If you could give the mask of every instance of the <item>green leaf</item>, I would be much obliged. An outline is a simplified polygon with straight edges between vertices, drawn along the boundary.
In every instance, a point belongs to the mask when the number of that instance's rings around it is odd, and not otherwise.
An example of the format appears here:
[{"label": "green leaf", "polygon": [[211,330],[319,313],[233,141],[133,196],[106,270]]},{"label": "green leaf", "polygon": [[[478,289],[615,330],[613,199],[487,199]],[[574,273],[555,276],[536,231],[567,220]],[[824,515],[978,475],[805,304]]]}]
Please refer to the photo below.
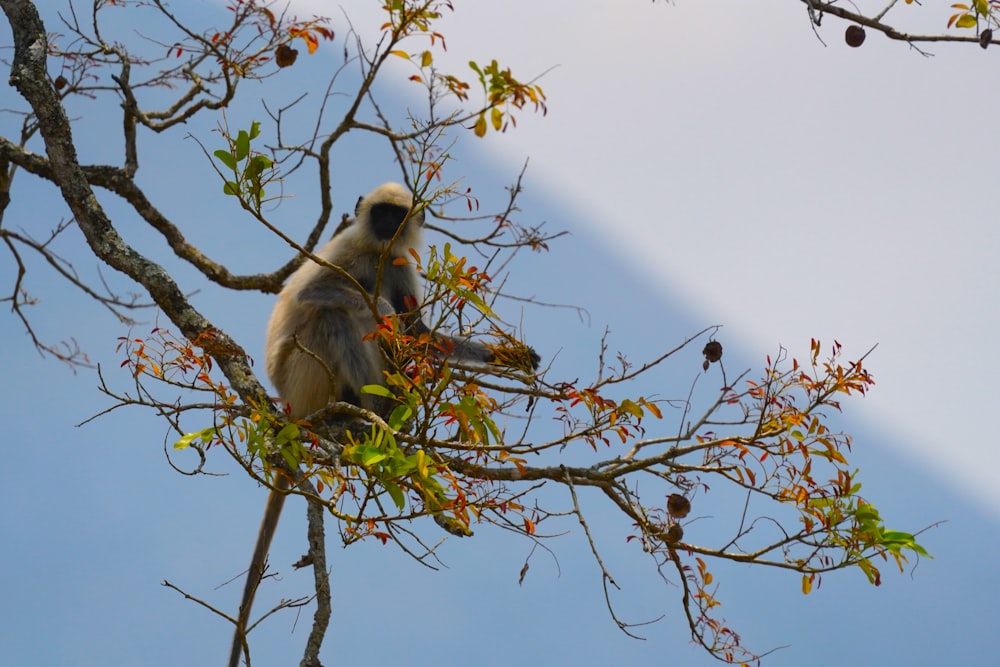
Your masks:
[{"label": "green leaf", "polygon": [[370,384],[372,385],[365,385],[361,387],[361,391],[365,393],[388,398],[394,398],[394,394],[386,386]]},{"label": "green leaf", "polygon": [[955,25],[959,28],[973,28],[977,26],[977,21],[974,15],[970,14],[962,14],[958,19]]},{"label": "green leaf", "polygon": [[215,428],[209,428],[197,432],[187,433],[174,443],[174,450],[182,450],[187,448],[193,444],[196,440],[206,440],[211,438],[215,433]]},{"label": "green leaf", "polygon": [[394,409],[387,421],[388,425],[395,430],[401,429],[413,415],[413,410],[407,405],[397,405]]},{"label": "green leaf", "polygon": [[418,466],[417,454],[406,456],[402,456],[400,451],[400,456],[393,460],[391,464],[385,468],[386,475],[393,478],[399,478],[410,474],[417,470]]},{"label": "green leaf", "polygon": [[897,553],[903,549],[908,549],[922,556],[933,558],[923,547],[916,543],[914,535],[903,531],[886,530],[882,533],[880,544]]},{"label": "green leaf", "polygon": [[295,452],[288,448],[280,450],[280,453],[283,458],[288,466],[292,468],[297,468],[300,462],[297,457]]},{"label": "green leaf", "polygon": [[623,399],[619,405],[620,412],[633,416],[640,419],[643,417],[643,410],[639,405],[630,399]]},{"label": "green leaf", "polygon": [[[488,417],[484,416],[483,418],[483,422],[490,433],[492,433],[494,437],[494,441],[498,443],[502,443],[503,439],[502,435],[498,427],[494,421]],[[488,444],[488,438],[483,440]]]},{"label": "green leaf", "polygon": [[244,160],[249,153],[250,138],[247,132],[243,130],[241,130],[238,135],[235,146],[235,155],[237,162]]},{"label": "green leaf", "polygon": [[272,166],[272,160],[266,156],[262,155],[257,155],[252,158],[247,168],[247,172],[249,177],[255,180],[259,179],[264,170]]},{"label": "green leaf", "polygon": [[356,451],[356,455],[360,463],[365,466],[371,466],[384,460],[387,458],[387,454],[377,448],[365,446],[359,446]]},{"label": "green leaf", "polygon": [[239,187],[236,182],[232,181],[227,181],[224,185],[223,193],[227,195],[238,196],[239,194]]},{"label": "green leaf", "polygon": [[882,536],[884,541],[889,542],[914,542],[914,537],[912,534],[899,531],[886,530]]},{"label": "green leaf", "polygon": [[402,510],[405,506],[405,498],[403,493],[399,486],[393,482],[386,482],[384,487],[392,499],[398,510]]},{"label": "green leaf", "polygon": [[275,437],[275,443],[280,446],[296,440],[299,438],[299,427],[293,424],[286,424],[278,433]]},{"label": "green leaf", "polygon": [[236,161],[230,152],[225,150],[219,149],[214,152],[216,158],[232,171],[236,171]]},{"label": "green leaf", "polygon": [[258,121],[253,121],[251,125],[250,134],[249,139],[255,139],[260,133],[260,127],[261,123]]}]

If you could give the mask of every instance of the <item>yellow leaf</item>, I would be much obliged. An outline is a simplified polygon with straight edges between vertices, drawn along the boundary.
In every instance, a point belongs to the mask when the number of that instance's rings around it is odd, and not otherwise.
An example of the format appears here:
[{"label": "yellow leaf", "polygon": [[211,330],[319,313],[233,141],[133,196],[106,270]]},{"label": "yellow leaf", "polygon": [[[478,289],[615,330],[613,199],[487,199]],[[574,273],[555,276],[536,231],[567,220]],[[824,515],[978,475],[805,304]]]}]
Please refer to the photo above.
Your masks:
[{"label": "yellow leaf", "polygon": [[394,50],[389,53],[405,59],[409,59],[410,58],[410,54],[405,51],[401,50]]},{"label": "yellow leaf", "polygon": [[493,108],[491,112],[491,119],[494,130],[498,131],[501,129],[503,116],[502,112],[497,108]]},{"label": "yellow leaf", "polygon": [[432,55],[430,51],[425,50],[422,55],[421,67],[426,68],[432,64]]},{"label": "yellow leaf", "polygon": [[650,402],[643,398],[644,399],[640,399],[640,403],[651,413],[658,419],[662,419],[662,411],[655,404]]},{"label": "yellow leaf", "polygon": [[803,594],[807,595],[811,592],[812,586],[812,575],[803,575],[802,582],[802,590]]},{"label": "yellow leaf", "polygon": [[474,126],[474,132],[478,137],[482,137],[486,135],[487,129],[487,125],[484,113],[480,115]]}]

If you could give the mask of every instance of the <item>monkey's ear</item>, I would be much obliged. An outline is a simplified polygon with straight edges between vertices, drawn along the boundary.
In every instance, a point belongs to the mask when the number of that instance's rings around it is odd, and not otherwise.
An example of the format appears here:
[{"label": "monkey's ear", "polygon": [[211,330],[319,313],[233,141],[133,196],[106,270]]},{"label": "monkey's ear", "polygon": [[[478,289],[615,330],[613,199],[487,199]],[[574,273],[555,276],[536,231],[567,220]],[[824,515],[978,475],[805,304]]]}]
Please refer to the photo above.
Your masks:
[{"label": "monkey's ear", "polygon": [[359,196],[359,197],[356,203],[355,210],[355,217],[359,216],[359,212],[364,196]]}]

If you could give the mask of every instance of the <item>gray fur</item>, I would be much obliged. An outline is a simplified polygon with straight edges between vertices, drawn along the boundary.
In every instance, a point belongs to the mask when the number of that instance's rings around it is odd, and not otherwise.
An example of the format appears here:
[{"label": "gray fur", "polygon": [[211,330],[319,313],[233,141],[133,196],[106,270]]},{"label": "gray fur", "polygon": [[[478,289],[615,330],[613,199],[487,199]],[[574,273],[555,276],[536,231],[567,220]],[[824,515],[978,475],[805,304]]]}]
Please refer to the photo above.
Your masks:
[{"label": "gray fur", "polygon": [[[361,385],[382,383],[384,363],[377,342],[362,339],[376,328],[377,320],[357,286],[339,272],[307,260],[292,277],[280,294],[269,323],[266,342],[266,370],[279,395],[288,402],[293,417],[301,418],[325,407],[333,400],[347,400],[370,409],[378,407],[369,396],[360,392]],[[370,293],[377,279],[380,261],[390,240],[377,239],[370,226],[367,214],[372,201],[399,205],[404,213],[411,208],[410,193],[398,185],[389,183],[381,186],[358,202],[355,220],[317,251],[317,256],[347,272]],[[401,255],[419,240],[420,214],[410,216],[387,256],[386,264],[391,267],[392,258]],[[377,307],[381,315],[393,312],[391,305],[380,300]],[[315,357],[300,349],[309,350]]]},{"label": "gray fur", "polygon": [[[363,339],[375,330],[378,320],[355,284],[339,272],[308,260],[293,276],[281,292],[269,322],[266,344],[266,370],[279,395],[289,403],[292,417],[302,418],[327,406],[332,401],[343,400],[380,412],[386,407],[360,391],[360,386],[384,382],[385,361],[376,341]],[[411,263],[395,264],[395,258],[408,259],[409,250],[421,246],[423,211],[411,212],[412,199],[408,190],[396,183],[385,183],[359,200],[354,221],[316,252],[316,256],[346,271],[374,299],[379,316],[408,313],[421,301],[420,278]],[[489,362],[493,354],[480,343],[450,338],[453,356],[472,362]],[[428,331],[417,313],[412,314],[410,325],[415,332]]]}]

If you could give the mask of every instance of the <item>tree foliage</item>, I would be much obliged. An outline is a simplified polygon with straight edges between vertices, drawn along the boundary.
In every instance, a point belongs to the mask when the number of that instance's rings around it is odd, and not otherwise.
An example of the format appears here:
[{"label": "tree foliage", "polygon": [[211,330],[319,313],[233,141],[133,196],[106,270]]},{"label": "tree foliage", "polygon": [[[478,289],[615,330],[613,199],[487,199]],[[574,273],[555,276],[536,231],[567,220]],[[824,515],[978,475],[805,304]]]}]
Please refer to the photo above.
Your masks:
[{"label": "tree foliage", "polygon": [[[321,534],[324,516],[331,517],[344,544],[372,539],[397,546],[416,559],[432,559],[442,530],[467,537],[490,523],[540,543],[559,532],[547,528],[571,516],[587,537],[617,626],[633,635],[637,628],[617,618],[610,592],[618,583],[600,555],[606,540],[625,539],[649,554],[654,571],[676,586],[693,639],[722,661],[749,662],[758,659],[722,617],[713,563],[731,561],[796,572],[806,594],[832,571],[857,567],[876,586],[885,562],[901,570],[907,558],[926,554],[913,534],[889,529],[862,493],[856,470],[850,463],[851,437],[834,429],[829,419],[846,397],[864,394],[874,383],[863,358],[845,359],[840,344],[811,341],[809,358],[799,362],[780,351],[757,372],[727,373],[717,327],[709,327],[648,360],[635,362],[600,345],[593,374],[559,377],[531,370],[529,350],[501,307],[505,274],[517,254],[547,252],[559,236],[516,220],[520,175],[503,210],[483,214],[471,189],[446,179],[449,143],[515,129],[519,113],[547,111],[543,87],[493,60],[454,73],[439,69],[436,58],[447,46],[437,24],[452,3],[438,0],[383,0],[381,24],[358,24],[318,17],[300,20],[279,6],[256,0],[231,0],[216,26],[192,26],[180,8],[160,1],[98,0],[84,17],[72,3],[61,16],[65,35],[49,32],[31,1],[0,0],[14,39],[9,61],[11,82],[22,97],[17,130],[0,135],[0,235],[18,271],[5,299],[39,350],[74,366],[90,361],[73,343],[47,343],[32,324],[25,254],[36,254],[67,282],[121,319],[120,360],[134,378],[128,389],[100,377],[110,408],[141,405],[162,417],[177,451],[198,454],[194,474],[208,474],[219,456],[231,456],[251,478],[272,489],[280,475],[310,504],[310,534]],[[189,289],[150,254],[141,251],[104,203],[110,195],[158,235],[161,251],[193,268],[203,283],[234,291],[277,292],[288,275],[307,260],[336,217],[330,190],[335,145],[352,132],[391,150],[398,172],[450,242],[413,253],[411,260],[428,281],[423,313],[432,331],[444,327],[475,331],[505,362],[489,368],[465,367],[436,352],[434,337],[409,333],[389,316],[372,328],[392,366],[383,385],[368,387],[397,406],[388,419],[342,402],[295,422],[269,397],[240,343],[193,305]],[[185,224],[171,219],[149,198],[140,178],[139,139],[144,133],[177,133],[197,114],[217,122],[217,137],[199,137],[206,159],[177,178],[218,178],[219,195],[287,250],[285,264],[266,273],[241,275],[187,240]],[[293,103],[234,130],[226,117],[246,83],[278,77],[298,63],[298,48],[320,55],[335,45],[344,53],[307,137],[284,120]],[[955,5],[944,34],[924,36],[900,32],[885,22],[903,9],[893,1],[873,15],[846,6],[803,0],[817,30],[827,14],[908,42],[965,41],[991,45],[996,2]],[[3,221],[19,171],[56,185],[73,218],[40,240]],[[118,165],[81,163],[67,105],[94,113],[120,113],[123,151]],[[131,279],[142,296],[124,296],[85,280],[53,251],[50,241],[71,226],[79,229],[93,257]],[[301,169],[316,174],[315,223],[303,239],[290,236],[275,220],[288,178]],[[692,346],[702,346],[704,364],[687,397],[637,394],[635,382],[675,362]],[[691,514],[703,498],[726,488],[746,499],[729,534],[703,533]],[[316,664],[331,612],[323,540],[311,540],[318,609],[302,664]],[[427,105],[403,118],[386,110],[375,83],[382,79],[421,87]],[[619,535],[592,533],[580,495],[591,489],[620,513]],[[166,322],[143,335],[127,329],[133,310],[153,303]],[[111,12],[128,13],[148,27],[143,36],[111,34],[104,27]],[[357,79],[344,87],[341,76],[350,67]],[[696,382],[717,388],[695,393]]]}]

